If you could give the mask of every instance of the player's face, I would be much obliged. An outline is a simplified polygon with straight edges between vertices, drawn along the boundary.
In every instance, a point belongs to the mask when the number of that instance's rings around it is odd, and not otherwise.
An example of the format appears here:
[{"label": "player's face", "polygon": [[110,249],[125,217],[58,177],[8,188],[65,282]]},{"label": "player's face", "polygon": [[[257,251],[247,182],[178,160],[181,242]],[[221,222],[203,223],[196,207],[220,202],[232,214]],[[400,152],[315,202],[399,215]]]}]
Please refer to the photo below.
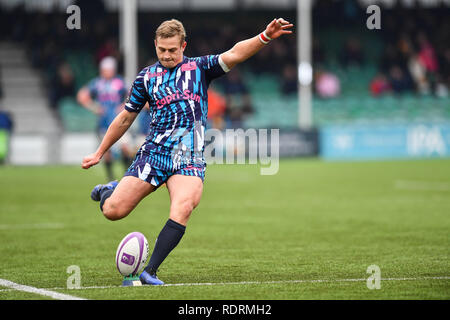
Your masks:
[{"label": "player's face", "polygon": [[182,43],[179,36],[175,36],[170,38],[163,38],[159,37],[159,38],[155,40],[155,44],[156,52],[158,59],[163,66],[167,68],[172,68],[174,67],[183,60],[183,53],[186,46],[186,42]]},{"label": "player's face", "polygon": [[101,70],[100,68],[100,73],[101,77],[108,80],[114,77],[116,72],[115,69],[111,68],[102,68]]}]

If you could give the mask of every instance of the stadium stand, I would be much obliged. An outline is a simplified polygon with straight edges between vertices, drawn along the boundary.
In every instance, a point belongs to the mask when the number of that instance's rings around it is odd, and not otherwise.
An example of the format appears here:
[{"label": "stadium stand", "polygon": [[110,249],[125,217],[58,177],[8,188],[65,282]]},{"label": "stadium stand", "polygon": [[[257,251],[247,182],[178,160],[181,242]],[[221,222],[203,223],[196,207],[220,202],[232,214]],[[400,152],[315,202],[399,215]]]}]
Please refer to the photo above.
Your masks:
[{"label": "stadium stand", "polygon": [[2,88],[3,94],[1,103],[4,110],[10,113],[14,123],[14,133],[25,134],[49,134],[58,132],[59,126],[57,118],[48,107],[48,102],[40,73],[34,69],[28,62],[26,57],[25,48],[16,44],[3,41],[0,45],[0,65],[2,70],[1,77]]},{"label": "stadium stand", "polygon": [[[369,31],[365,26],[366,12],[354,2],[348,2],[348,6],[341,6],[329,1],[317,1],[313,14],[314,47],[313,52],[314,68],[336,77],[339,87],[332,97],[324,98],[315,90],[313,101],[313,118],[315,126],[351,123],[375,123],[450,122],[450,100],[448,92],[450,85],[450,52],[447,45],[450,26],[444,10],[438,8],[399,10],[395,7],[391,9],[383,9],[383,30]],[[64,130],[74,132],[92,131],[95,127],[94,117],[76,104],[73,93],[84,83],[97,74],[96,65],[103,55],[115,55],[119,61],[119,73],[122,66],[122,59],[117,45],[118,33],[117,13],[107,13],[100,0],[96,2],[98,17],[83,17],[83,28],[77,32],[65,29],[64,14],[29,14],[21,8],[15,8],[14,17],[21,23],[10,23],[11,15],[1,14],[1,26],[8,30],[9,40],[25,44],[33,66],[44,71],[50,99],[60,115]],[[296,18],[291,11],[270,12],[252,10],[251,16],[244,10],[215,14],[213,19],[205,12],[171,12],[139,13],[140,58],[139,65],[143,67],[155,61],[153,46],[149,42],[158,23],[167,18],[181,18],[188,31],[188,46],[185,55],[194,56],[220,52],[249,35],[256,34],[272,15],[283,16],[295,23]],[[274,42],[241,67],[243,78],[250,91],[253,113],[244,120],[244,127],[272,127],[289,128],[297,126],[297,93],[293,90],[291,78],[289,93],[284,90],[285,71],[296,67],[296,37],[287,37]],[[58,74],[61,65],[68,66],[73,76],[72,88],[59,94],[51,91],[61,87],[61,79]],[[423,70],[425,84],[417,83],[414,70]],[[216,89],[223,92],[223,82],[218,80]],[[36,28],[25,27],[19,28],[21,24],[27,26],[36,24]]]}]

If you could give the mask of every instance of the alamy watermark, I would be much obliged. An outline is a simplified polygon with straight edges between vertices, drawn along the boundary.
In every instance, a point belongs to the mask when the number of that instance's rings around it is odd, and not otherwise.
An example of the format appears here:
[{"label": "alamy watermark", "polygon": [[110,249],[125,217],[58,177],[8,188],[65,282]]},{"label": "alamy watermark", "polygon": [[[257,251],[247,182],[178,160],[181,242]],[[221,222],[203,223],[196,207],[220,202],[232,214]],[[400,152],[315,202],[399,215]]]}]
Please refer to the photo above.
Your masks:
[{"label": "alamy watermark", "polygon": [[366,25],[369,30],[372,30],[377,29],[377,30],[381,29],[381,10],[379,6],[377,5],[371,5],[367,7],[366,12],[366,13],[371,15],[366,19]]},{"label": "alamy watermark", "polygon": [[210,129],[206,130],[201,121],[195,121],[193,129],[182,128],[174,129],[170,129],[156,137],[155,142],[159,143],[174,144],[172,149],[171,156],[174,169],[186,165],[202,164],[205,162],[209,164],[261,164],[260,171],[261,175],[275,175],[279,169],[279,129],[227,129],[223,131],[216,129]]},{"label": "alamy watermark", "polygon": [[379,266],[375,265],[371,265],[367,267],[366,273],[370,275],[367,280],[366,284],[368,289],[372,290],[377,289],[377,290],[381,289],[381,271]]},{"label": "alamy watermark", "polygon": [[66,12],[66,13],[71,15],[66,19],[66,27],[70,30],[75,30],[73,29],[80,30],[81,28],[81,10],[79,6],[75,5],[71,5],[67,7]]},{"label": "alamy watermark", "polygon": [[[66,13],[70,15],[66,20],[66,27],[70,30],[75,30],[73,29],[80,30],[81,28],[81,10],[79,6],[75,5],[71,5],[66,8]],[[381,9],[378,5],[374,4],[367,7],[366,13],[371,15],[366,19],[366,25],[369,30],[377,29],[377,30],[381,29]]]},{"label": "alamy watermark", "polygon": [[67,267],[66,272],[70,275],[67,279],[66,285],[68,290],[69,289],[80,289],[81,287],[81,271],[79,266],[77,265],[72,265]]},{"label": "alamy watermark", "polygon": [[261,175],[275,175],[279,169],[279,129],[255,129],[251,128],[244,131],[244,129],[227,129],[223,131],[212,129],[207,130],[206,135],[206,141],[210,141],[210,144],[205,147],[205,157],[208,164],[261,164],[260,171]]}]

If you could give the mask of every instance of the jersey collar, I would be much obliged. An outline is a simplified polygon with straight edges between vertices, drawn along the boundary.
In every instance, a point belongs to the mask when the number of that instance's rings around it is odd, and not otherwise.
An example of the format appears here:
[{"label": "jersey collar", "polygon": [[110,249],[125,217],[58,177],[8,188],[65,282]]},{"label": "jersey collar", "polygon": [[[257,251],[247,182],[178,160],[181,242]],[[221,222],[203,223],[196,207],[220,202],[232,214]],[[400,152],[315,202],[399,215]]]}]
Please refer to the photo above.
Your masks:
[{"label": "jersey collar", "polygon": [[157,66],[162,68],[165,69],[169,70],[173,70],[179,67],[184,63],[186,62],[187,58],[187,57],[183,55],[183,57],[182,61],[172,68],[167,68],[162,65],[158,59]]}]

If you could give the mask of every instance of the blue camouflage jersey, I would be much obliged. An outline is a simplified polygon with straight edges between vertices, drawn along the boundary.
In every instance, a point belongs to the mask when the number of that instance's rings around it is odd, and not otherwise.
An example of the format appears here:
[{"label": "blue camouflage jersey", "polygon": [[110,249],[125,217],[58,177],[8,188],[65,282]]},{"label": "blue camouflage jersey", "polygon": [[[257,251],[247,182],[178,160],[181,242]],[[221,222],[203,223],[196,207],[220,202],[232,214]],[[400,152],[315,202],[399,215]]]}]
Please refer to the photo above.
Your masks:
[{"label": "blue camouflage jersey", "polygon": [[193,58],[185,57],[178,65],[170,69],[165,67],[159,62],[145,68],[138,75],[131,88],[125,104],[125,109],[131,112],[139,112],[148,101],[151,115],[148,134],[145,142],[139,150],[137,156],[146,158],[145,162],[154,168],[167,171],[173,171],[193,165],[206,166],[203,155],[204,147],[204,139],[208,108],[208,97],[207,92],[210,81],[224,74],[228,70],[217,54]]},{"label": "blue camouflage jersey", "polygon": [[106,131],[111,123],[120,111],[119,108],[125,99],[127,92],[123,78],[119,76],[116,76],[110,79],[106,79],[99,77],[95,78],[89,82],[88,89],[91,96],[100,106],[102,108],[103,114],[99,117],[97,126],[99,131]]}]

